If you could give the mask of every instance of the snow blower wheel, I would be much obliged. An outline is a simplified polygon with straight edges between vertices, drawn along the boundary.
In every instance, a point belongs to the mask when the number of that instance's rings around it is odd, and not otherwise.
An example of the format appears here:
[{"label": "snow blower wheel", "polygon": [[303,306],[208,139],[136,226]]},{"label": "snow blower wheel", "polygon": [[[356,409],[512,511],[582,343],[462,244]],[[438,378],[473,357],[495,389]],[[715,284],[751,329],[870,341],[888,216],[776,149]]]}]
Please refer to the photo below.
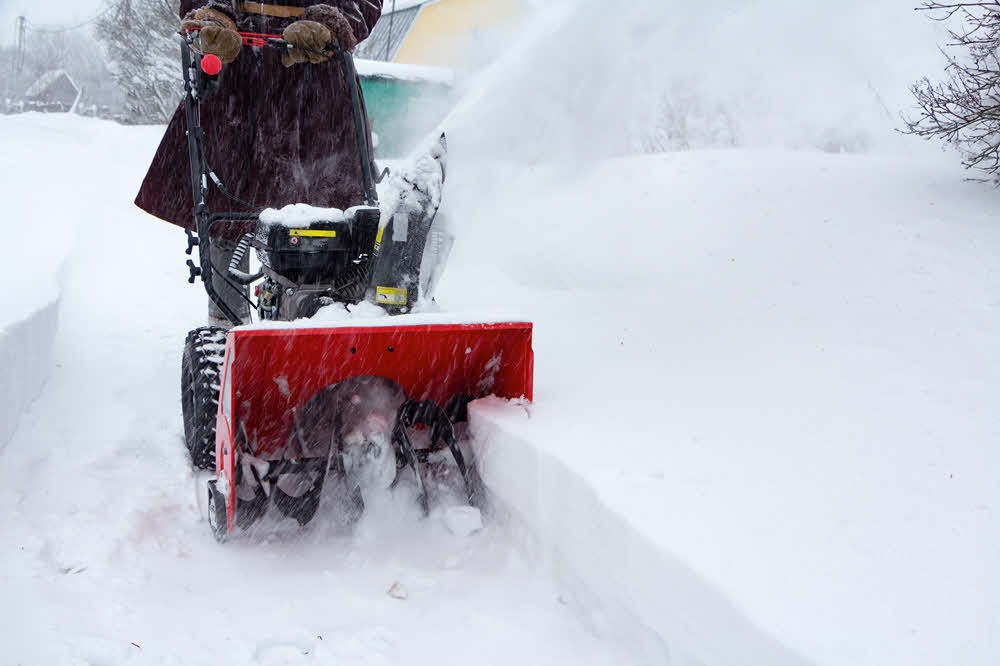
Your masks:
[{"label": "snow blower wheel", "polygon": [[191,331],[186,338],[182,360],[181,392],[185,442],[195,468],[214,471],[216,467],[215,453],[216,449],[215,437],[221,370],[225,345],[226,330],[218,327],[202,327]]}]

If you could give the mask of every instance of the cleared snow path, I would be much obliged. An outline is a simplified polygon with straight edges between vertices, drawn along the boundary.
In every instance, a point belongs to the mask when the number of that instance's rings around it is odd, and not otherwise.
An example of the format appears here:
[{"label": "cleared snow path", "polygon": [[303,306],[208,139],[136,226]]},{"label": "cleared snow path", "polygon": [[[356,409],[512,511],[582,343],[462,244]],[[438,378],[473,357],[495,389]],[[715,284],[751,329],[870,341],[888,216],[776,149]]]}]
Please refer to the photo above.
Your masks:
[{"label": "cleared snow path", "polygon": [[[424,521],[390,506],[372,514],[348,537],[325,522],[294,536],[220,547],[213,541],[198,502],[203,489],[191,472],[182,442],[178,392],[179,357],[185,331],[202,320],[204,294],[186,284],[182,233],[135,210],[130,203],[162,128],[128,128],[75,118],[34,116],[15,119],[20,132],[33,132],[65,122],[65,135],[42,152],[26,148],[6,157],[38,185],[32,190],[3,190],[4,200],[27,198],[35,203],[15,221],[41,230],[49,219],[74,220],[80,228],[61,282],[62,308],[52,377],[9,444],[0,451],[0,630],[4,663],[93,664],[335,663],[340,664],[603,664],[636,662],[636,655],[593,637],[522,547],[520,538],[495,525],[470,538],[453,537],[438,519]],[[55,155],[73,183],[45,179]],[[14,277],[19,289],[30,290],[33,268],[23,266]],[[406,600],[386,593],[397,582]]]}]

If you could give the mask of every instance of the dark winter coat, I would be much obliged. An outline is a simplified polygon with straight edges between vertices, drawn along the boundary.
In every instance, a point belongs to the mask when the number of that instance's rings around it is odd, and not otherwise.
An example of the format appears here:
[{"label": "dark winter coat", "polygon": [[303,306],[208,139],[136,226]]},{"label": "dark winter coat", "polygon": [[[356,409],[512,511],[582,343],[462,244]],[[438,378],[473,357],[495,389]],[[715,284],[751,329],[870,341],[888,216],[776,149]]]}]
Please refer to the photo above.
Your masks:
[{"label": "dark winter coat", "polygon": [[[300,64],[283,68],[277,49],[243,47],[235,62],[223,69],[220,92],[200,106],[208,164],[232,194],[259,207],[280,207],[290,203],[308,203],[314,206],[344,208],[361,203],[363,190],[349,90],[336,60],[318,64]],[[193,225],[193,205],[183,103],[171,120],[135,201],[140,208],[159,218],[184,227]],[[273,4],[304,7],[323,4],[339,8],[350,23],[357,42],[367,37],[380,16],[382,0],[274,0]],[[239,31],[280,35],[295,20],[235,12],[232,3],[219,0],[181,0],[180,17],[203,6],[218,9],[235,19]],[[246,210],[210,184],[207,202],[211,212]]]}]

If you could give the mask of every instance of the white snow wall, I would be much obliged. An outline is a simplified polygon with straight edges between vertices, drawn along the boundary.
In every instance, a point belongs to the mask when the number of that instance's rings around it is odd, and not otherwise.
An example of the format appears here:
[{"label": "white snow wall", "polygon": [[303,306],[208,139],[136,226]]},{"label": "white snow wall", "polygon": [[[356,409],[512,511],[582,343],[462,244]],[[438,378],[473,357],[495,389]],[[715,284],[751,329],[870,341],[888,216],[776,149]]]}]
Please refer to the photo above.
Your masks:
[{"label": "white snow wall", "polygon": [[484,481],[502,510],[509,511],[515,525],[523,525],[530,533],[528,541],[559,584],[562,601],[576,608],[597,634],[638,646],[650,662],[689,666],[732,666],[750,664],[800,666],[808,663],[753,625],[737,608],[709,583],[633,527],[625,516],[610,508],[595,489],[563,463],[528,438],[530,417],[526,408],[494,399],[472,402],[469,413],[475,448]]},{"label": "white snow wall", "polygon": [[48,303],[0,329],[0,430],[0,447],[4,446],[16,432],[21,415],[39,394],[52,366],[54,341],[58,324],[59,298],[54,296]]}]

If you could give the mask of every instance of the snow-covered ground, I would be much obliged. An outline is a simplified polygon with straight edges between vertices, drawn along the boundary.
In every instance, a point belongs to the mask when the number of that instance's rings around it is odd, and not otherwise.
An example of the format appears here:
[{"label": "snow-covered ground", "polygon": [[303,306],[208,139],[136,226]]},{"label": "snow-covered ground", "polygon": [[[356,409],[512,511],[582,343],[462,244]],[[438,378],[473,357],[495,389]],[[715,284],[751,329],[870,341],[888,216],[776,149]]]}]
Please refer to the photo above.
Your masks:
[{"label": "snow-covered ground", "polygon": [[[182,233],[135,210],[130,202],[163,128],[128,128],[75,117],[0,117],[0,138],[8,152],[0,188],[11,214],[2,224],[20,243],[6,258],[22,313],[60,293],[59,327],[49,382],[0,453],[0,597],[0,635],[11,663],[539,663],[817,664],[823,666],[984,665],[1000,663],[1000,452],[1000,270],[999,193],[964,180],[955,160],[892,136],[892,114],[927,35],[905,32],[898,2],[850,2],[840,16],[763,1],[731,12],[722,1],[681,9],[640,2],[621,20],[589,0],[571,21],[556,13],[535,24],[509,58],[477,80],[449,123],[452,154],[443,210],[459,237],[438,296],[446,310],[512,309],[535,321],[535,403],[529,407],[475,407],[486,480],[511,509],[473,538],[453,537],[437,517],[422,522],[404,504],[387,503],[347,535],[326,519],[303,533],[219,547],[211,538],[181,440],[177,369],[183,336],[204,314],[204,294],[186,284]],[[691,92],[692,145],[718,145],[720,132],[751,148],[622,157],[651,136],[647,112],[666,90]],[[408,593],[404,601],[385,594],[398,581]]]},{"label": "snow-covered ground", "polygon": [[[482,301],[485,288],[496,305],[517,305],[535,320],[536,388],[534,408],[481,414],[497,469],[493,481],[514,493],[505,447],[536,455],[526,463],[528,522],[548,536],[556,570],[570,564],[602,575],[604,598],[630,605],[671,645],[709,663],[741,663],[712,644],[729,633],[719,592],[761,630],[807,660],[823,664],[991,664],[1000,661],[1000,529],[996,514],[1000,490],[1000,421],[995,406],[1000,390],[1000,231],[995,222],[996,190],[966,182],[955,158],[895,133],[910,81],[942,68],[932,49],[939,28],[898,0],[848,1],[835,12],[815,4],[775,2],[641,3],[613,9],[596,0],[581,0],[540,20],[519,45],[485,74],[449,120],[456,164],[445,208],[462,238],[440,298],[456,310]],[[699,147],[744,145],[745,149],[615,157],[651,145]],[[585,522],[564,495],[580,496],[595,516],[588,539]],[[608,545],[598,526],[623,524],[620,549]],[[658,565],[645,557],[647,541],[658,545],[665,557]],[[692,587],[707,601],[686,614]],[[686,594],[665,603],[672,589]]]},{"label": "snow-covered ground", "polygon": [[[534,408],[494,416],[521,453],[525,439],[584,479],[605,506],[730,599],[766,632],[819,664],[991,664],[1000,659],[1000,530],[996,516],[1000,499],[1000,420],[995,407],[1000,388],[1000,228],[995,224],[996,191],[962,181],[962,172],[936,156],[928,161],[806,153],[733,151],[679,154],[620,160],[587,168],[538,168],[495,178],[506,185],[491,198],[516,193],[525,203],[520,215],[478,210],[474,239],[458,247],[440,298],[457,309],[483,301],[475,286],[491,285],[491,300],[527,311],[535,323],[536,383]],[[649,587],[668,590],[674,572],[629,561],[626,548],[606,576],[647,579]],[[551,489],[540,489],[547,521],[576,519],[572,507],[544,505]],[[596,531],[589,545],[606,547]]]},{"label": "snow-covered ground", "polygon": [[[997,659],[1000,545],[996,397],[1000,383],[999,229],[989,217],[997,193],[966,181],[946,158],[897,159],[800,152],[717,151],[614,160],[583,167],[494,168],[496,189],[480,196],[509,206],[482,206],[454,175],[450,216],[470,214],[439,297],[449,309],[481,308],[483,300],[528,313],[536,323],[536,400],[529,420],[499,415],[505,433],[527,440],[580,476],[602,507],[656,546],[676,567],[639,566],[595,534],[579,548],[606,547],[621,569],[584,584],[607,593],[608,581],[644,575],[670,606],[671,582],[730,602],[736,616],[807,660],[822,664],[990,664]],[[50,383],[0,455],[4,589],[3,634],[14,662],[118,663],[141,656],[153,663],[351,658],[363,663],[445,663],[479,653],[487,663],[640,660],[649,649],[617,643],[592,616],[611,613],[609,599],[565,590],[523,543],[519,518],[470,540],[449,536],[440,524],[384,513],[348,537],[325,525],[292,540],[219,547],[211,540],[181,441],[176,379],[180,340],[202,313],[204,296],[184,282],[181,235],[133,210],[128,202],[160,130],[68,118],[63,160],[76,163],[80,191],[108,192],[90,203],[63,274],[61,321]],[[26,151],[16,161],[42,179],[48,163]],[[43,131],[53,117],[14,118],[18,131]],[[408,601],[392,600],[384,592],[398,579],[411,591]],[[52,199],[46,213],[72,215],[72,200]],[[725,625],[710,629],[724,642]]]}]

